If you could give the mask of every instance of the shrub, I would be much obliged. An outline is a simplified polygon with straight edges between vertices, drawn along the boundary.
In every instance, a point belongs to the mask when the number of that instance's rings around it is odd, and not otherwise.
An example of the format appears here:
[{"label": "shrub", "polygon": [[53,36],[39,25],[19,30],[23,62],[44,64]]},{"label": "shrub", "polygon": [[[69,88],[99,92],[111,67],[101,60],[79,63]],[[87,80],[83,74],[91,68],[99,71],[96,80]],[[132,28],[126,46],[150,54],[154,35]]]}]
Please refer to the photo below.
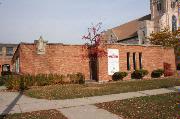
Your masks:
[{"label": "shrub", "polygon": [[85,84],[85,77],[82,73],[78,73],[76,74],[78,81],[78,83],[81,84]]},{"label": "shrub", "polygon": [[27,74],[25,75],[8,75],[8,77],[6,83],[6,87],[9,89],[20,90],[24,90],[32,86],[42,86],[58,84],[67,84],[71,83],[76,84],[84,84],[85,82],[85,77],[82,73],[79,73],[75,74],[69,74],[65,77],[64,75],[52,74],[39,74],[35,76]]},{"label": "shrub", "polygon": [[19,85],[19,90],[23,91],[23,90],[27,89],[28,85],[27,84],[26,79],[23,75],[22,77],[21,75]]},{"label": "shrub", "polygon": [[65,83],[67,83],[78,84],[78,80],[76,76],[76,74],[67,74],[67,79],[66,77]]},{"label": "shrub", "polygon": [[0,77],[0,86],[3,86],[5,83],[5,79],[2,77]]},{"label": "shrub", "polygon": [[20,83],[19,76],[15,75],[9,75],[7,79],[6,77],[6,81],[5,84],[8,90],[9,89],[19,90],[19,85]]},{"label": "shrub", "polygon": [[65,80],[70,82],[68,83],[77,84],[84,84],[85,82],[85,76],[81,73],[78,73],[74,74],[68,74],[67,76],[67,80]]},{"label": "shrub", "polygon": [[65,81],[65,76],[64,75],[52,74],[51,74],[47,77],[54,82],[52,83],[55,84],[63,84]]},{"label": "shrub", "polygon": [[2,71],[1,74],[3,76],[11,75],[13,73],[9,71]]},{"label": "shrub", "polygon": [[123,78],[124,78],[129,74],[126,72],[115,72],[112,76],[112,80],[114,81],[123,80]]},{"label": "shrub", "polygon": [[180,70],[180,62],[177,66],[177,70]]},{"label": "shrub", "polygon": [[151,77],[153,78],[157,78],[161,77],[164,73],[164,70],[160,69],[158,69],[153,71],[152,70]]},{"label": "shrub", "polygon": [[135,70],[131,75],[131,78],[134,79],[141,79],[145,76],[148,75],[148,71],[143,69],[139,70]]}]

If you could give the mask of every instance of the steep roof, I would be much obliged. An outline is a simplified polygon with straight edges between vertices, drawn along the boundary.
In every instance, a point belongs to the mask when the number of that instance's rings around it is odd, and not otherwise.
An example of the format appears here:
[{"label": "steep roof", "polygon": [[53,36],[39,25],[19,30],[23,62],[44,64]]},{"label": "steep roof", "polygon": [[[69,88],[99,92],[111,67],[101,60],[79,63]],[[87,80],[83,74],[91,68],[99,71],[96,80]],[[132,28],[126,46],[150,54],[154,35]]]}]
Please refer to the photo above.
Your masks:
[{"label": "steep roof", "polygon": [[114,34],[115,34],[118,39],[118,41],[123,40],[134,37],[137,37],[138,36],[137,32],[138,30],[138,26],[141,20],[142,21],[147,20],[151,20],[151,14],[144,16],[140,18],[129,22],[119,26],[111,29]]}]

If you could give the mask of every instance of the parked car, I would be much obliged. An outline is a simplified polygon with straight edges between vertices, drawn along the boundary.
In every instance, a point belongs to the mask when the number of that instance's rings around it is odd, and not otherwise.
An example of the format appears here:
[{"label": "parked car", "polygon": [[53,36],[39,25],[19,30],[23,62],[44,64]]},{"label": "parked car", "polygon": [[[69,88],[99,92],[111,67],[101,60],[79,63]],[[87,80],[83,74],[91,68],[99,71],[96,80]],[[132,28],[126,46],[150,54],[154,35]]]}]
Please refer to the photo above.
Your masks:
[{"label": "parked car", "polygon": [[2,64],[2,69],[1,74],[2,76],[9,75],[11,74],[10,67],[10,65],[8,64],[4,64],[3,66]]}]

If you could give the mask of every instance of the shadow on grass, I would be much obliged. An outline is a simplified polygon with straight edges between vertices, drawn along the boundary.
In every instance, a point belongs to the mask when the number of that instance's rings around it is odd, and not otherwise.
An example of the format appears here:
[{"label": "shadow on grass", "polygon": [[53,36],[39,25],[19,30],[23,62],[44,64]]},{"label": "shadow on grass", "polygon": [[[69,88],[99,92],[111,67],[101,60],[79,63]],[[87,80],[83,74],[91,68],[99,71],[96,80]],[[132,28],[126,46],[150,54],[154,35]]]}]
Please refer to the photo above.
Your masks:
[{"label": "shadow on grass", "polygon": [[15,106],[18,101],[22,96],[23,95],[23,91],[20,91],[18,95],[16,95],[18,96],[14,98],[14,99],[7,107],[2,113],[0,116],[0,119],[4,119],[7,115],[8,113],[9,115],[9,113]]}]

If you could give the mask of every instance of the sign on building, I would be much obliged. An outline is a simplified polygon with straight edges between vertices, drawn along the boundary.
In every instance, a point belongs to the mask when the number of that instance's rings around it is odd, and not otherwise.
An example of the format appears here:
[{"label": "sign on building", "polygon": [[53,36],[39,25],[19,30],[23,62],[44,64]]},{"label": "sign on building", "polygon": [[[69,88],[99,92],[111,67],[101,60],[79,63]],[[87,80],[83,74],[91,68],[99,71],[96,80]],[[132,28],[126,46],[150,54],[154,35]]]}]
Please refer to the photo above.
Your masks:
[{"label": "sign on building", "polygon": [[119,50],[117,49],[108,49],[108,75],[112,75],[116,72],[119,72]]}]

